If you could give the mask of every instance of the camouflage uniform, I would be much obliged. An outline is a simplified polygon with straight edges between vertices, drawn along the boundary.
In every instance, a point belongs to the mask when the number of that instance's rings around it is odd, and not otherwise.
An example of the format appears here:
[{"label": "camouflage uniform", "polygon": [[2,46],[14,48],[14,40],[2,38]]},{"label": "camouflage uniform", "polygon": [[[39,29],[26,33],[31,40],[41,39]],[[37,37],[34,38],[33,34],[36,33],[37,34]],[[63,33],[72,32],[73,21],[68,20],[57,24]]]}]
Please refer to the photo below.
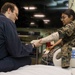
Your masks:
[{"label": "camouflage uniform", "polygon": [[71,56],[72,47],[75,47],[75,21],[74,21],[69,24],[59,29],[58,30],[60,38],[64,39],[63,40],[63,45],[61,49],[61,59],[62,57],[61,66],[63,67],[70,66],[70,62]]},{"label": "camouflage uniform", "polygon": [[[63,27],[59,29],[58,30],[59,36],[61,40],[62,37],[63,41],[63,46],[62,47],[59,45],[61,48],[61,54],[59,54],[57,58],[61,57],[62,59],[61,63],[61,67],[65,67],[70,65],[71,54],[72,48],[73,47],[75,47],[75,21],[71,22],[70,24],[66,25]],[[42,57],[42,64],[48,64],[54,60],[52,59],[53,57],[54,52],[57,50],[55,46],[55,48],[49,52],[46,56],[47,57]],[[61,55],[61,56],[60,57],[60,55]]]}]

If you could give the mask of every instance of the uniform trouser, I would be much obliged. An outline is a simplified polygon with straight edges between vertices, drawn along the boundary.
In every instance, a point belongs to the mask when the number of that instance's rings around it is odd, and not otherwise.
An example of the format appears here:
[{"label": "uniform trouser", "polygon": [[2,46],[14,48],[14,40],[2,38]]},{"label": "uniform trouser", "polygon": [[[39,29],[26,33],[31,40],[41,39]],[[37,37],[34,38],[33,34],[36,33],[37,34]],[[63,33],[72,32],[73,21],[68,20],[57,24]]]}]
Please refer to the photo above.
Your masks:
[{"label": "uniform trouser", "polygon": [[70,61],[71,57],[72,47],[71,47],[67,44],[65,44],[61,49],[61,67],[66,67],[70,66]]},{"label": "uniform trouser", "polygon": [[0,60],[0,72],[5,72],[14,70],[18,69],[18,68],[26,65],[30,65],[31,63],[31,59],[28,57],[16,58],[6,57]]}]

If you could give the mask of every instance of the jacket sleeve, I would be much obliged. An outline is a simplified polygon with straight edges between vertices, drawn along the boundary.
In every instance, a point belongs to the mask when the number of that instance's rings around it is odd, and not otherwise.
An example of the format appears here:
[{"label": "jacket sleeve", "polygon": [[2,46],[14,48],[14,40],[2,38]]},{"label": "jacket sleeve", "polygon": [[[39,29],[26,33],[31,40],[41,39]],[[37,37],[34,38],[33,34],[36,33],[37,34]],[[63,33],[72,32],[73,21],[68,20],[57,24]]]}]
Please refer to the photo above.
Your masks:
[{"label": "jacket sleeve", "polygon": [[31,44],[25,45],[22,44],[19,37],[18,36],[16,29],[16,27],[14,23],[12,22],[8,23],[5,25],[5,31],[4,29],[5,34],[5,38],[6,42],[5,41],[6,45],[6,48],[10,56],[11,55],[13,57],[19,57],[30,56],[28,55],[32,52],[33,48]]},{"label": "jacket sleeve", "polygon": [[60,38],[64,38],[66,36],[71,36],[74,32],[75,27],[75,23],[71,23],[59,29],[58,30],[59,36]]}]

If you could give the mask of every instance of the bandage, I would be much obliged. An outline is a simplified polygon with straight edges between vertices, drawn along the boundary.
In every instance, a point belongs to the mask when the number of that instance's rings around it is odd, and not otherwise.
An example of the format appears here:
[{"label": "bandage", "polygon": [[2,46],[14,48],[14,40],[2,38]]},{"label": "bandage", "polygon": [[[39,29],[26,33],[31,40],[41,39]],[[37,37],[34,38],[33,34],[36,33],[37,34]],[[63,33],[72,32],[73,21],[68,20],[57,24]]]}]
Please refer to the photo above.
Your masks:
[{"label": "bandage", "polygon": [[51,41],[55,41],[59,40],[59,33],[57,32],[55,32],[50,35],[46,37],[42,38],[42,43],[51,42]]}]

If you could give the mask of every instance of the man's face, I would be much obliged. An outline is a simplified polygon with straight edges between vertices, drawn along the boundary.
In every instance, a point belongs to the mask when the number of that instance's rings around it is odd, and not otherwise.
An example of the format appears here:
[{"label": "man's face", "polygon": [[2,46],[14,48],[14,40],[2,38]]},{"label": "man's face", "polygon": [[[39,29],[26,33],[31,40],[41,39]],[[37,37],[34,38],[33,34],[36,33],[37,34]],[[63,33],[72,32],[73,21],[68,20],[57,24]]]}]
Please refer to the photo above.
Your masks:
[{"label": "man's face", "polygon": [[72,16],[69,17],[69,16],[63,13],[61,16],[61,20],[63,24],[64,25],[65,25],[71,22],[72,20]]},{"label": "man's face", "polygon": [[18,18],[18,8],[17,7],[13,7],[15,8],[13,12],[11,11],[9,18],[15,23],[15,22]]}]

